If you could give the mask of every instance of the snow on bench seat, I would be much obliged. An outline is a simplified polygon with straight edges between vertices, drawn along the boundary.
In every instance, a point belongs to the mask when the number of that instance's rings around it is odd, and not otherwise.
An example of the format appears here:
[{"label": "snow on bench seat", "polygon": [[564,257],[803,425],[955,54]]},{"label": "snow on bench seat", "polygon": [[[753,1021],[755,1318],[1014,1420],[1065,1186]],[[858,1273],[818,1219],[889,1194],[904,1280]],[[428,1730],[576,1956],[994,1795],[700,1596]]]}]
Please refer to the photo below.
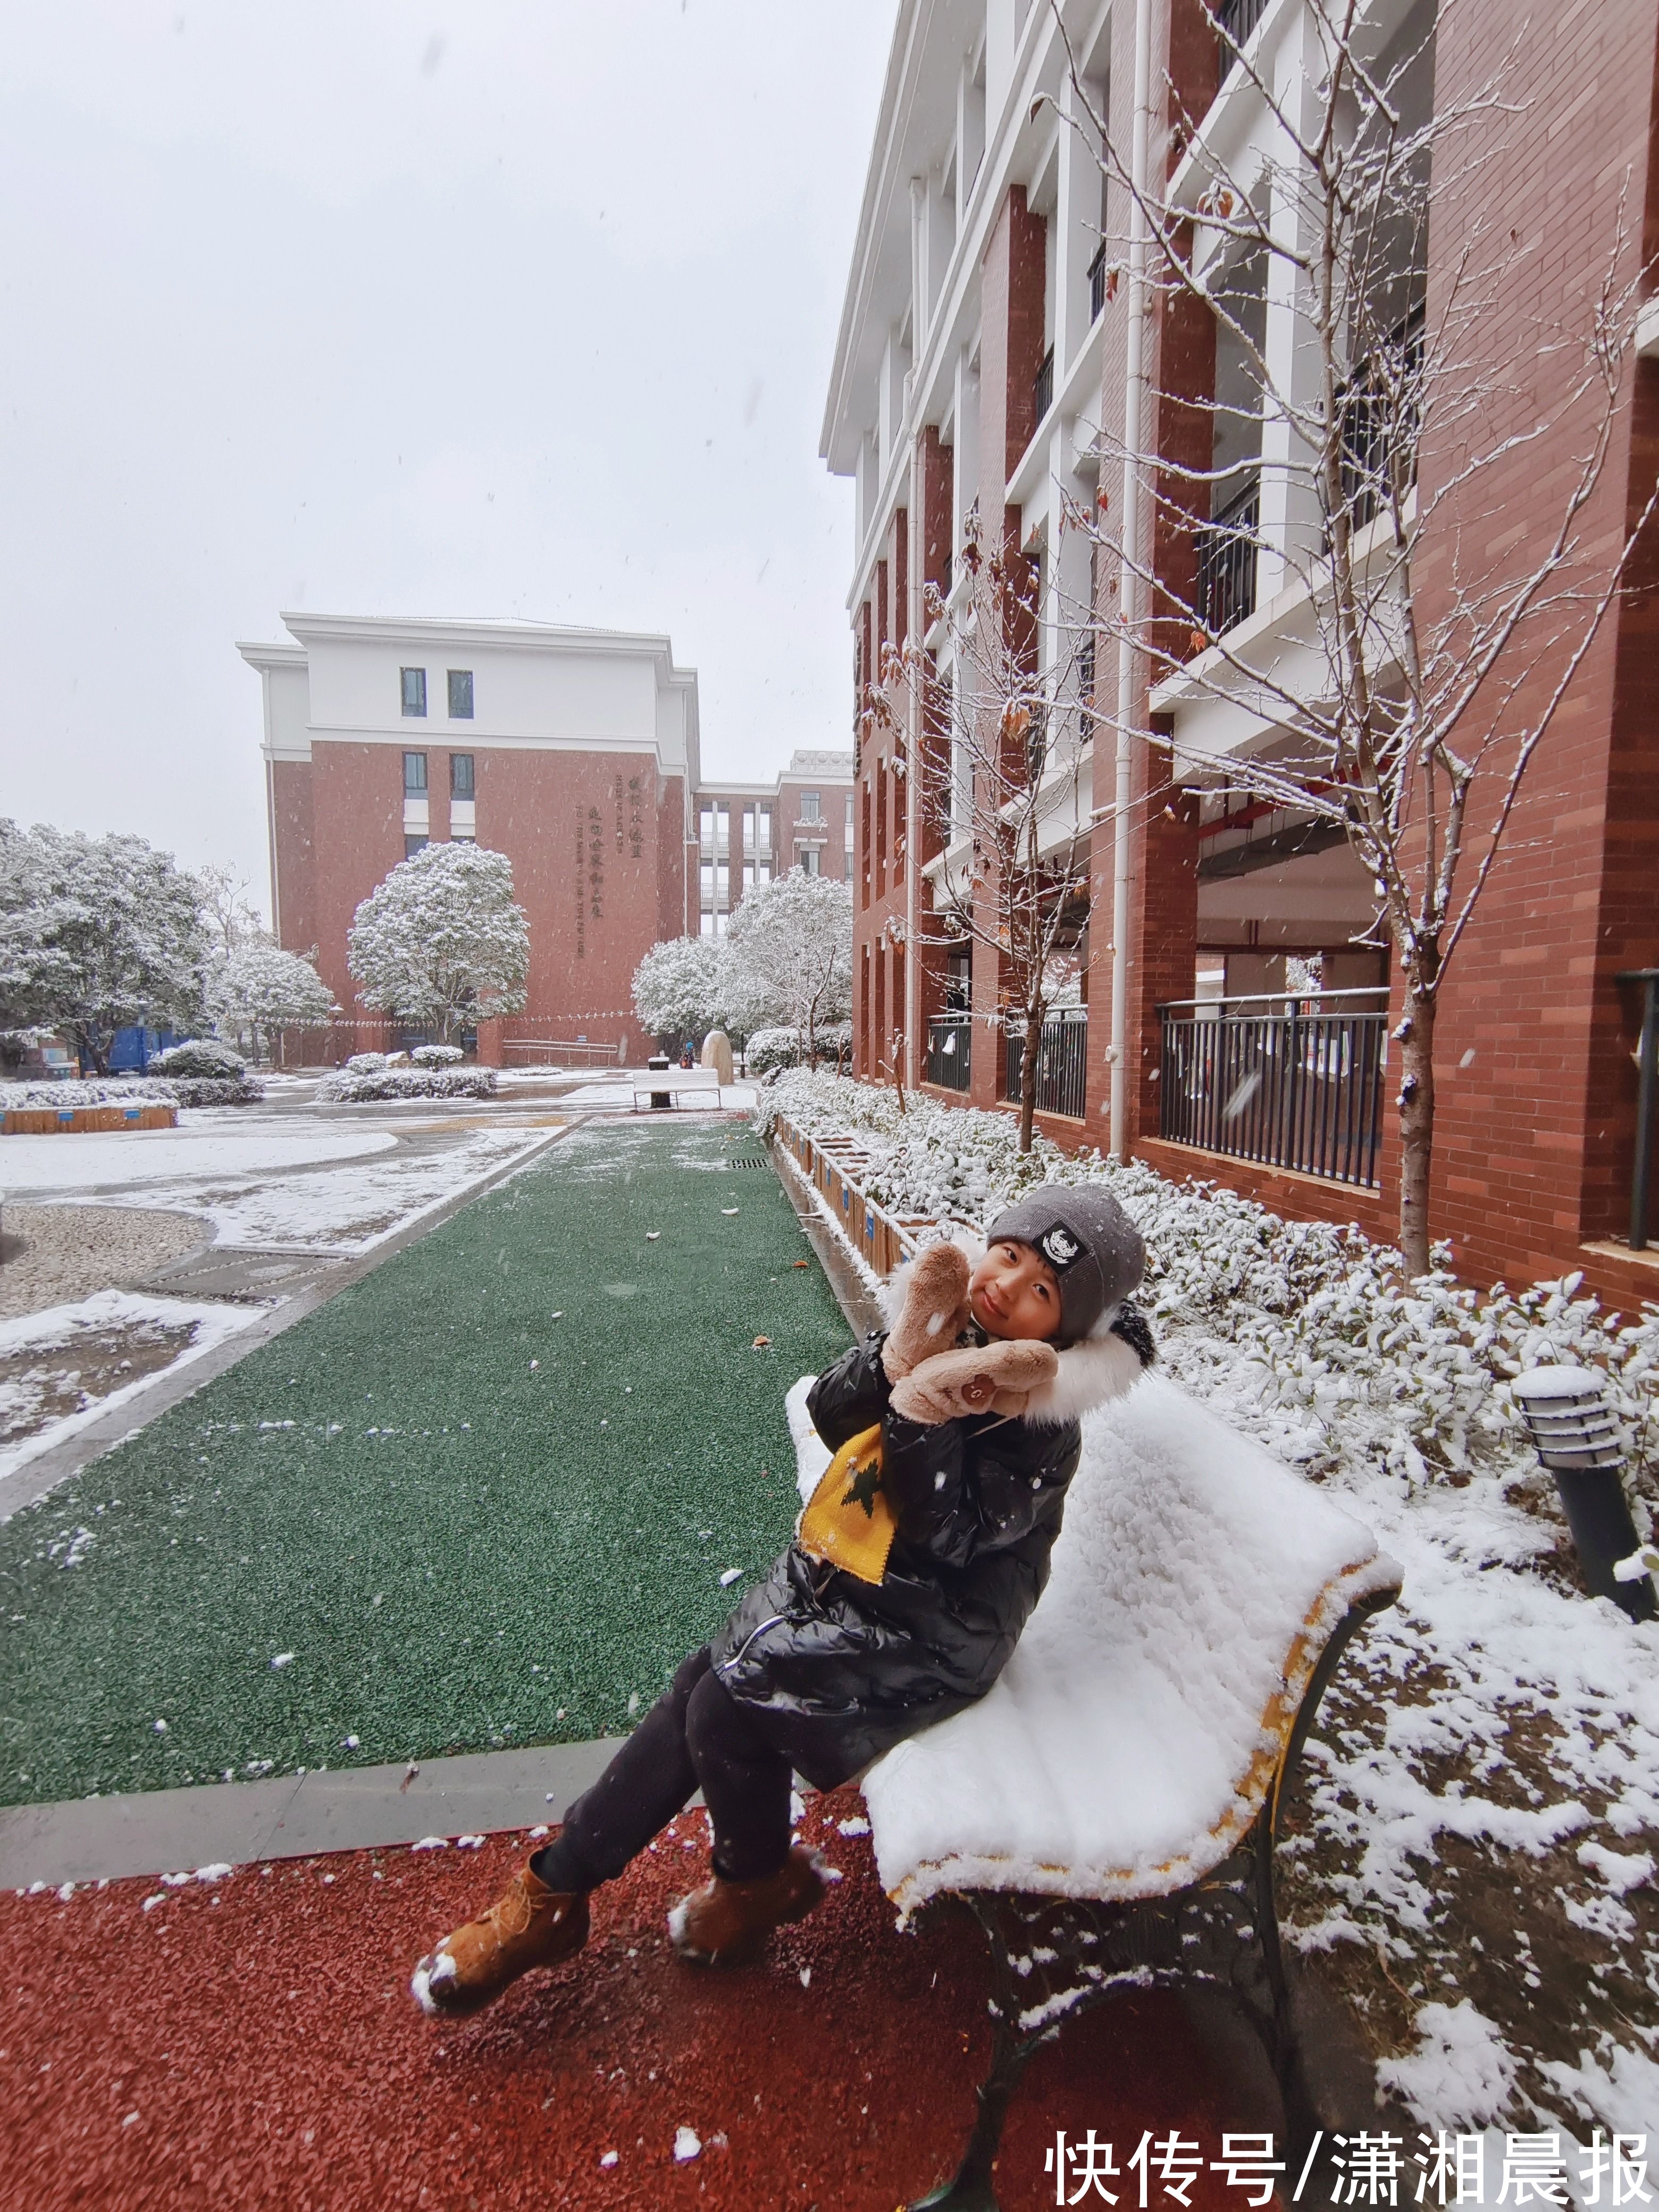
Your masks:
[{"label": "snow on bench seat", "polygon": [[[1358,1522],[1159,1374],[1148,1373],[1130,1395],[1089,1415],[1048,1585],[1003,1675],[978,1705],[897,1747],[871,1767],[863,1783],[881,1881],[904,1915],[941,1891],[994,1889],[1109,1899],[1166,1896],[1210,1873],[1239,1842],[1266,1800],[1309,1681],[1328,1638],[1357,1599],[1399,1586],[1401,1572]],[[830,1456],[805,1419],[805,1377],[788,1398],[803,1495],[808,1495]]]}]

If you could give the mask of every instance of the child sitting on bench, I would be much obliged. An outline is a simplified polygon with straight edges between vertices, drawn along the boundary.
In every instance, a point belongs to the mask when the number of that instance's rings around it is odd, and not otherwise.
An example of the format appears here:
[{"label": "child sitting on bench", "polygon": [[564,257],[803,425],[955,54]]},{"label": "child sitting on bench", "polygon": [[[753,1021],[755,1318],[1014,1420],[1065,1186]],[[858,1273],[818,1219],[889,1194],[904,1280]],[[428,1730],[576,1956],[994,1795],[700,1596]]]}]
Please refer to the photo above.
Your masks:
[{"label": "child sitting on bench", "polygon": [[791,1843],[792,1768],[826,1790],[859,1774],[885,1750],[983,1697],[1005,1666],[1045,1585],[1068,1485],[1079,1461],[1081,1414],[1131,1387],[1153,1354],[1147,1323],[1129,1299],[1144,1272],[1142,1241],[1120,1206],[1099,1187],[1043,1185],[1001,1213],[975,1263],[951,1243],[929,1246],[896,1280],[894,1325],[852,1349],[817,1380],[807,1401],[813,1425],[836,1456],[804,1513],[795,1540],[706,1647],[692,1654],[593,1786],[567,1809],[559,1835],[532,1855],[495,1905],[442,1939],[416,1966],[410,1988],[427,2014],[451,2018],[478,2011],[526,1971],[570,1958],[586,1942],[589,1893],[620,1873],[701,1788],[713,1830],[713,1878],[670,1913],[671,1938],[684,1958],[710,1966],[752,1959],[772,1929],[810,1913],[824,1893],[814,1853]]}]

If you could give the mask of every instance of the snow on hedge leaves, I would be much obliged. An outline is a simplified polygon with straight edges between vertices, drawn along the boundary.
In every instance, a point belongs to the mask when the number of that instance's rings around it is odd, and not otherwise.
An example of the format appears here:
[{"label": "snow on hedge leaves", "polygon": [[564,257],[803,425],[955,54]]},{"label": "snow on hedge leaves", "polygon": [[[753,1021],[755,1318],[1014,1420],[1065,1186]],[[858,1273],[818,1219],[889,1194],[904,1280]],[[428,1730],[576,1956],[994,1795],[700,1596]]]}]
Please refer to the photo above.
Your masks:
[{"label": "snow on hedge leaves", "polygon": [[[1406,1569],[1402,1602],[1372,1620],[1339,1669],[1304,1754],[1310,1828],[1285,1846],[1286,1935],[1305,1953],[1347,1944],[1384,1959],[1391,1988],[1419,2008],[1386,2077],[1427,2125],[1548,2124],[1557,2109],[1628,2128],[1629,2086],[1644,2067],[1659,1969],[1607,1906],[1659,1826],[1659,1632],[1575,1594],[1546,1567],[1562,1524],[1507,1387],[1522,1367],[1556,1363],[1600,1367],[1626,1434],[1638,1525],[1652,1518],[1656,1312],[1626,1322],[1578,1291],[1577,1279],[1480,1296],[1443,1273],[1407,1283],[1397,1254],[1337,1226],[1285,1222],[1228,1190],[1062,1153],[1041,1138],[1022,1158],[1012,1117],[910,1099],[902,1115],[894,1092],[798,1069],[761,1094],[762,1128],[781,1115],[813,1133],[853,1133],[870,1157],[861,1177],[892,1211],[988,1226],[1003,1204],[1036,1182],[1105,1181],[1135,1218],[1148,1243],[1147,1304],[1168,1372],[1230,1422],[1340,1492]],[[1525,1923],[1569,1938],[1587,1970],[1541,2008],[1519,1899],[1525,1884]],[[1471,1940],[1471,1896],[1514,1891],[1517,1928],[1513,1958],[1496,1966]],[[1474,2035],[1496,2059],[1475,2081],[1457,2051]]]},{"label": "snow on hedge leaves", "polygon": [[1035,1183],[1105,1181],[1135,1219],[1148,1245],[1144,1303],[1157,1321],[1227,1346],[1234,1388],[1301,1423],[1299,1462],[1321,1473],[1346,1462],[1383,1467],[1411,1486],[1480,1469],[1512,1480],[1536,1477],[1536,1462],[1507,1385],[1522,1369],[1546,1363],[1595,1365],[1605,1371],[1637,1493],[1653,1499],[1659,1431],[1659,1310],[1627,1322],[1579,1291],[1577,1275],[1513,1293],[1501,1285],[1485,1297],[1443,1273],[1408,1284],[1395,1250],[1370,1243],[1356,1228],[1283,1221],[1256,1202],[1212,1184],[1176,1184],[1140,1164],[1115,1167],[1094,1152],[1070,1157],[1040,1135],[1021,1157],[1012,1116],[908,1098],[902,1115],[893,1091],[795,1069],[781,1073],[757,1109],[764,1130],[781,1115],[809,1131],[854,1131],[872,1155],[863,1180],[890,1212],[989,1224],[998,1210]]}]

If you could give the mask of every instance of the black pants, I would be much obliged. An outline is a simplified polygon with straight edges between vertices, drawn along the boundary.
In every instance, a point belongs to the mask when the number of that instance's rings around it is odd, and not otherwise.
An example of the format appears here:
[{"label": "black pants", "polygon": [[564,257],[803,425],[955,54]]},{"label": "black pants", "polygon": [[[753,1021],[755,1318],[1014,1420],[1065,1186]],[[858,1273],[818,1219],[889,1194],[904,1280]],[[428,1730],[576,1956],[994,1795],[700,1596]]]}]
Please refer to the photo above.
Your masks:
[{"label": "black pants", "polygon": [[701,1788],[713,1826],[714,1870],[728,1881],[748,1881],[771,1875],[784,1863],[790,1839],[791,1765],[787,1757],[771,1747],[713,1672],[706,1647],[684,1662],[669,1689],[629,1736],[597,1783],[566,1810],[561,1836],[532,1857],[533,1870],[555,1890],[586,1892],[617,1875]]}]

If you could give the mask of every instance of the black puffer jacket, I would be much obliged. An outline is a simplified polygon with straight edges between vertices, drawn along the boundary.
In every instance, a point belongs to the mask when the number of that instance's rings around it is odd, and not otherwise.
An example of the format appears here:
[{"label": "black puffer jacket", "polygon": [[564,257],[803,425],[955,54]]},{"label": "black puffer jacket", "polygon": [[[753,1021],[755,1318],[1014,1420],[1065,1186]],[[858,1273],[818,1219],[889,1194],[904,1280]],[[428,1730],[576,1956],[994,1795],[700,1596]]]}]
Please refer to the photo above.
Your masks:
[{"label": "black puffer jacket", "polygon": [[1060,1352],[1060,1376],[1015,1419],[984,1415],[926,1427],[894,1414],[880,1355],[885,1335],[872,1334],[818,1379],[807,1402],[815,1429],[832,1450],[879,1420],[883,1429],[884,1487],[899,1524],[883,1582],[875,1587],[814,1561],[793,1544],[714,1638],[710,1653],[721,1681],[812,1784],[836,1787],[891,1746],[972,1704],[995,1682],[1045,1586],[1067,1486],[1079,1462],[1081,1413],[1132,1386],[1152,1348],[1138,1315],[1132,1323]]}]

